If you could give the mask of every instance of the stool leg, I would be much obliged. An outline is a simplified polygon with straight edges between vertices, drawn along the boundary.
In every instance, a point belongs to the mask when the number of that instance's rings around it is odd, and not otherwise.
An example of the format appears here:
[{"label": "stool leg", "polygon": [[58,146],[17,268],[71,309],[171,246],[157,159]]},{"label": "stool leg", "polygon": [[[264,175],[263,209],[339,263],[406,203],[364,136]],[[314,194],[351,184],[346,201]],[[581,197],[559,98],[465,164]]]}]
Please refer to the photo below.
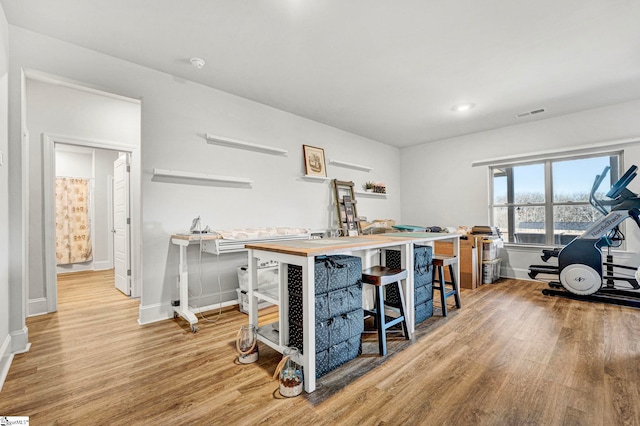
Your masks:
[{"label": "stool leg", "polygon": [[444,268],[443,266],[438,266],[438,273],[440,280],[440,294],[442,309],[442,314],[445,318],[447,316],[446,291]]},{"label": "stool leg", "polygon": [[397,285],[398,292],[400,299],[400,314],[403,318],[402,325],[404,335],[406,339],[410,340],[411,337],[408,331],[406,315],[406,307],[402,287],[400,282],[396,282],[396,287]]},{"label": "stool leg", "polygon": [[387,352],[386,343],[386,330],[385,326],[386,324],[384,306],[383,290],[382,286],[377,286],[377,295],[376,306],[378,322],[378,335],[379,351],[380,355],[385,356]]},{"label": "stool leg", "polygon": [[449,265],[449,269],[453,287],[456,305],[456,306],[459,310],[461,308],[461,304],[460,293],[459,285],[454,274],[454,270],[453,265]]}]

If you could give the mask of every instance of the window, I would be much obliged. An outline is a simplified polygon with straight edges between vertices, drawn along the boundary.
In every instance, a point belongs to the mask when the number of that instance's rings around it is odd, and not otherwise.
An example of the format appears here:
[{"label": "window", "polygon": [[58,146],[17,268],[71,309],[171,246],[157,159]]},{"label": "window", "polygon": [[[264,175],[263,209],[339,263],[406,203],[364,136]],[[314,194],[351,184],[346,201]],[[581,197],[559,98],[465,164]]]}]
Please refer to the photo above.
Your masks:
[{"label": "window", "polygon": [[590,205],[589,200],[596,176],[601,175],[606,166],[610,167],[610,171],[594,195],[598,199],[606,199],[605,194],[618,179],[622,152],[570,158],[542,160],[532,163],[495,166],[490,167],[492,179],[492,197],[491,208],[493,225],[500,229],[506,242],[526,244],[565,245],[580,234],[603,215]]}]

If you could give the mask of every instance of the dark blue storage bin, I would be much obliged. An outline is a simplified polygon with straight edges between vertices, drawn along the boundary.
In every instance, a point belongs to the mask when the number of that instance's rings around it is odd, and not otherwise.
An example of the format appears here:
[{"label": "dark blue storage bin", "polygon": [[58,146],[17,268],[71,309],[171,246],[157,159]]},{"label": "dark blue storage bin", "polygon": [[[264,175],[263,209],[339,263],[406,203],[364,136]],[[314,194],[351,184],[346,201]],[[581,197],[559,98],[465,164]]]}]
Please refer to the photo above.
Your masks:
[{"label": "dark blue storage bin", "polygon": [[[416,324],[431,316],[433,310],[432,305],[430,310],[424,306],[418,307],[425,304],[433,298],[432,292],[433,268],[432,264],[433,256],[433,248],[430,246],[414,246],[414,302],[416,314]],[[386,266],[394,268],[401,268],[401,254],[399,250],[386,250]],[[400,307],[400,298],[396,286],[388,286],[386,289],[385,300],[388,305]],[[427,317],[418,320],[418,316],[428,315]],[[418,314],[418,309],[422,311]]]},{"label": "dark blue storage bin", "polygon": [[433,299],[426,302],[416,305],[415,310],[415,323],[418,324],[429,318],[433,315]]},{"label": "dark blue storage bin", "polygon": [[[348,288],[341,289],[322,294],[315,295],[315,316],[316,321],[321,321],[338,316],[362,307],[362,284],[359,283]],[[303,320],[302,295],[294,293],[289,293],[289,320],[301,324]]]},{"label": "dark blue storage bin", "polygon": [[[315,258],[315,272],[314,283],[316,295],[339,289],[346,288],[361,282],[362,274],[362,266],[360,257],[344,255],[334,255],[332,256],[319,256]],[[288,278],[289,292],[302,294],[302,267],[295,265],[288,265]]]},{"label": "dark blue storage bin", "polygon": [[322,351],[316,353],[316,379],[326,374],[332,370],[357,357],[362,352],[360,336],[357,336],[340,343],[332,346],[326,350]]},{"label": "dark blue storage bin", "polygon": [[[315,333],[316,352],[327,349],[331,346],[354,337],[360,337],[364,330],[364,314],[361,308],[351,312],[323,321],[316,322]],[[302,354],[303,342],[303,332],[302,323],[289,322],[289,346],[293,346],[299,348]]]}]

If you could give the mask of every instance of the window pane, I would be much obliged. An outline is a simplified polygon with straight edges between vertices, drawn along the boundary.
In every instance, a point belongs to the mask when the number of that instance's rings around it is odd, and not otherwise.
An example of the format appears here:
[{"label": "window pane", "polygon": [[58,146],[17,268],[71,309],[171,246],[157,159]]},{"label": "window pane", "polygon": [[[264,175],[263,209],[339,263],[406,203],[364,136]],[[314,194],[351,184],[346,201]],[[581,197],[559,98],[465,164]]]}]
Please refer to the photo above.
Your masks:
[{"label": "window pane", "polygon": [[590,226],[603,216],[590,205],[578,205],[574,206],[566,205],[561,206],[554,206],[553,212],[554,226],[554,244],[566,245],[576,237],[580,235]]},{"label": "window pane", "polygon": [[545,244],[545,208],[540,206],[533,207],[525,206],[515,207],[515,225],[514,234],[515,242],[526,244]]},{"label": "window pane", "polygon": [[[552,166],[553,180],[553,202],[573,201],[580,202],[588,202],[590,193],[595,179],[597,175],[601,174],[605,167],[610,165],[610,158],[616,158],[618,157],[601,157],[587,158],[554,162]],[[599,190],[596,194],[599,199],[604,198],[611,185],[611,176],[607,174],[607,178],[602,183]]]},{"label": "window pane", "polygon": [[545,203],[544,182],[544,163],[513,167],[514,193],[514,203],[518,204],[531,203]]},{"label": "window pane", "polygon": [[509,232],[508,221],[508,207],[497,207],[493,209],[493,226],[498,227],[502,235],[504,241],[509,242],[513,242],[508,236],[512,234]]},{"label": "window pane", "polygon": [[495,168],[497,169],[493,169],[493,204],[505,204],[508,202],[507,195],[507,177],[505,169],[499,169]]}]

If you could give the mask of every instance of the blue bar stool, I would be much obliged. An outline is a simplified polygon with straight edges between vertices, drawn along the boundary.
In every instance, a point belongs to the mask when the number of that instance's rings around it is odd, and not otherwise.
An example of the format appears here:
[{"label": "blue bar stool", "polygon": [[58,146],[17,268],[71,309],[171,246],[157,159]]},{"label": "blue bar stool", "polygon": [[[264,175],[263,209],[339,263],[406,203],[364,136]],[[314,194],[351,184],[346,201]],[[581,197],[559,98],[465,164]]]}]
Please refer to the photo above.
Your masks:
[{"label": "blue bar stool", "polygon": [[[386,338],[386,330],[391,327],[402,322],[402,329],[406,339],[410,339],[405,317],[406,307],[403,292],[399,281],[407,278],[407,271],[403,269],[392,268],[376,266],[362,271],[362,282],[368,284],[376,286],[375,306],[374,310],[364,310],[365,315],[373,315],[378,333],[379,353],[383,356],[387,355]],[[385,316],[385,304],[384,300],[383,289],[387,285],[396,285],[400,296],[400,315],[394,318]]]},{"label": "blue bar stool", "polygon": [[[453,295],[455,298],[456,307],[460,310],[461,306],[459,283],[457,283],[455,273],[453,267],[457,262],[457,256],[443,255],[438,254],[433,256],[433,272],[434,273],[432,290],[440,290],[440,297],[442,309],[442,314],[445,318],[447,315],[447,306],[446,299]],[[448,265],[451,281],[445,281],[444,267]],[[451,285],[453,288],[447,288],[447,284]],[[439,282],[439,286],[435,284]]]}]

